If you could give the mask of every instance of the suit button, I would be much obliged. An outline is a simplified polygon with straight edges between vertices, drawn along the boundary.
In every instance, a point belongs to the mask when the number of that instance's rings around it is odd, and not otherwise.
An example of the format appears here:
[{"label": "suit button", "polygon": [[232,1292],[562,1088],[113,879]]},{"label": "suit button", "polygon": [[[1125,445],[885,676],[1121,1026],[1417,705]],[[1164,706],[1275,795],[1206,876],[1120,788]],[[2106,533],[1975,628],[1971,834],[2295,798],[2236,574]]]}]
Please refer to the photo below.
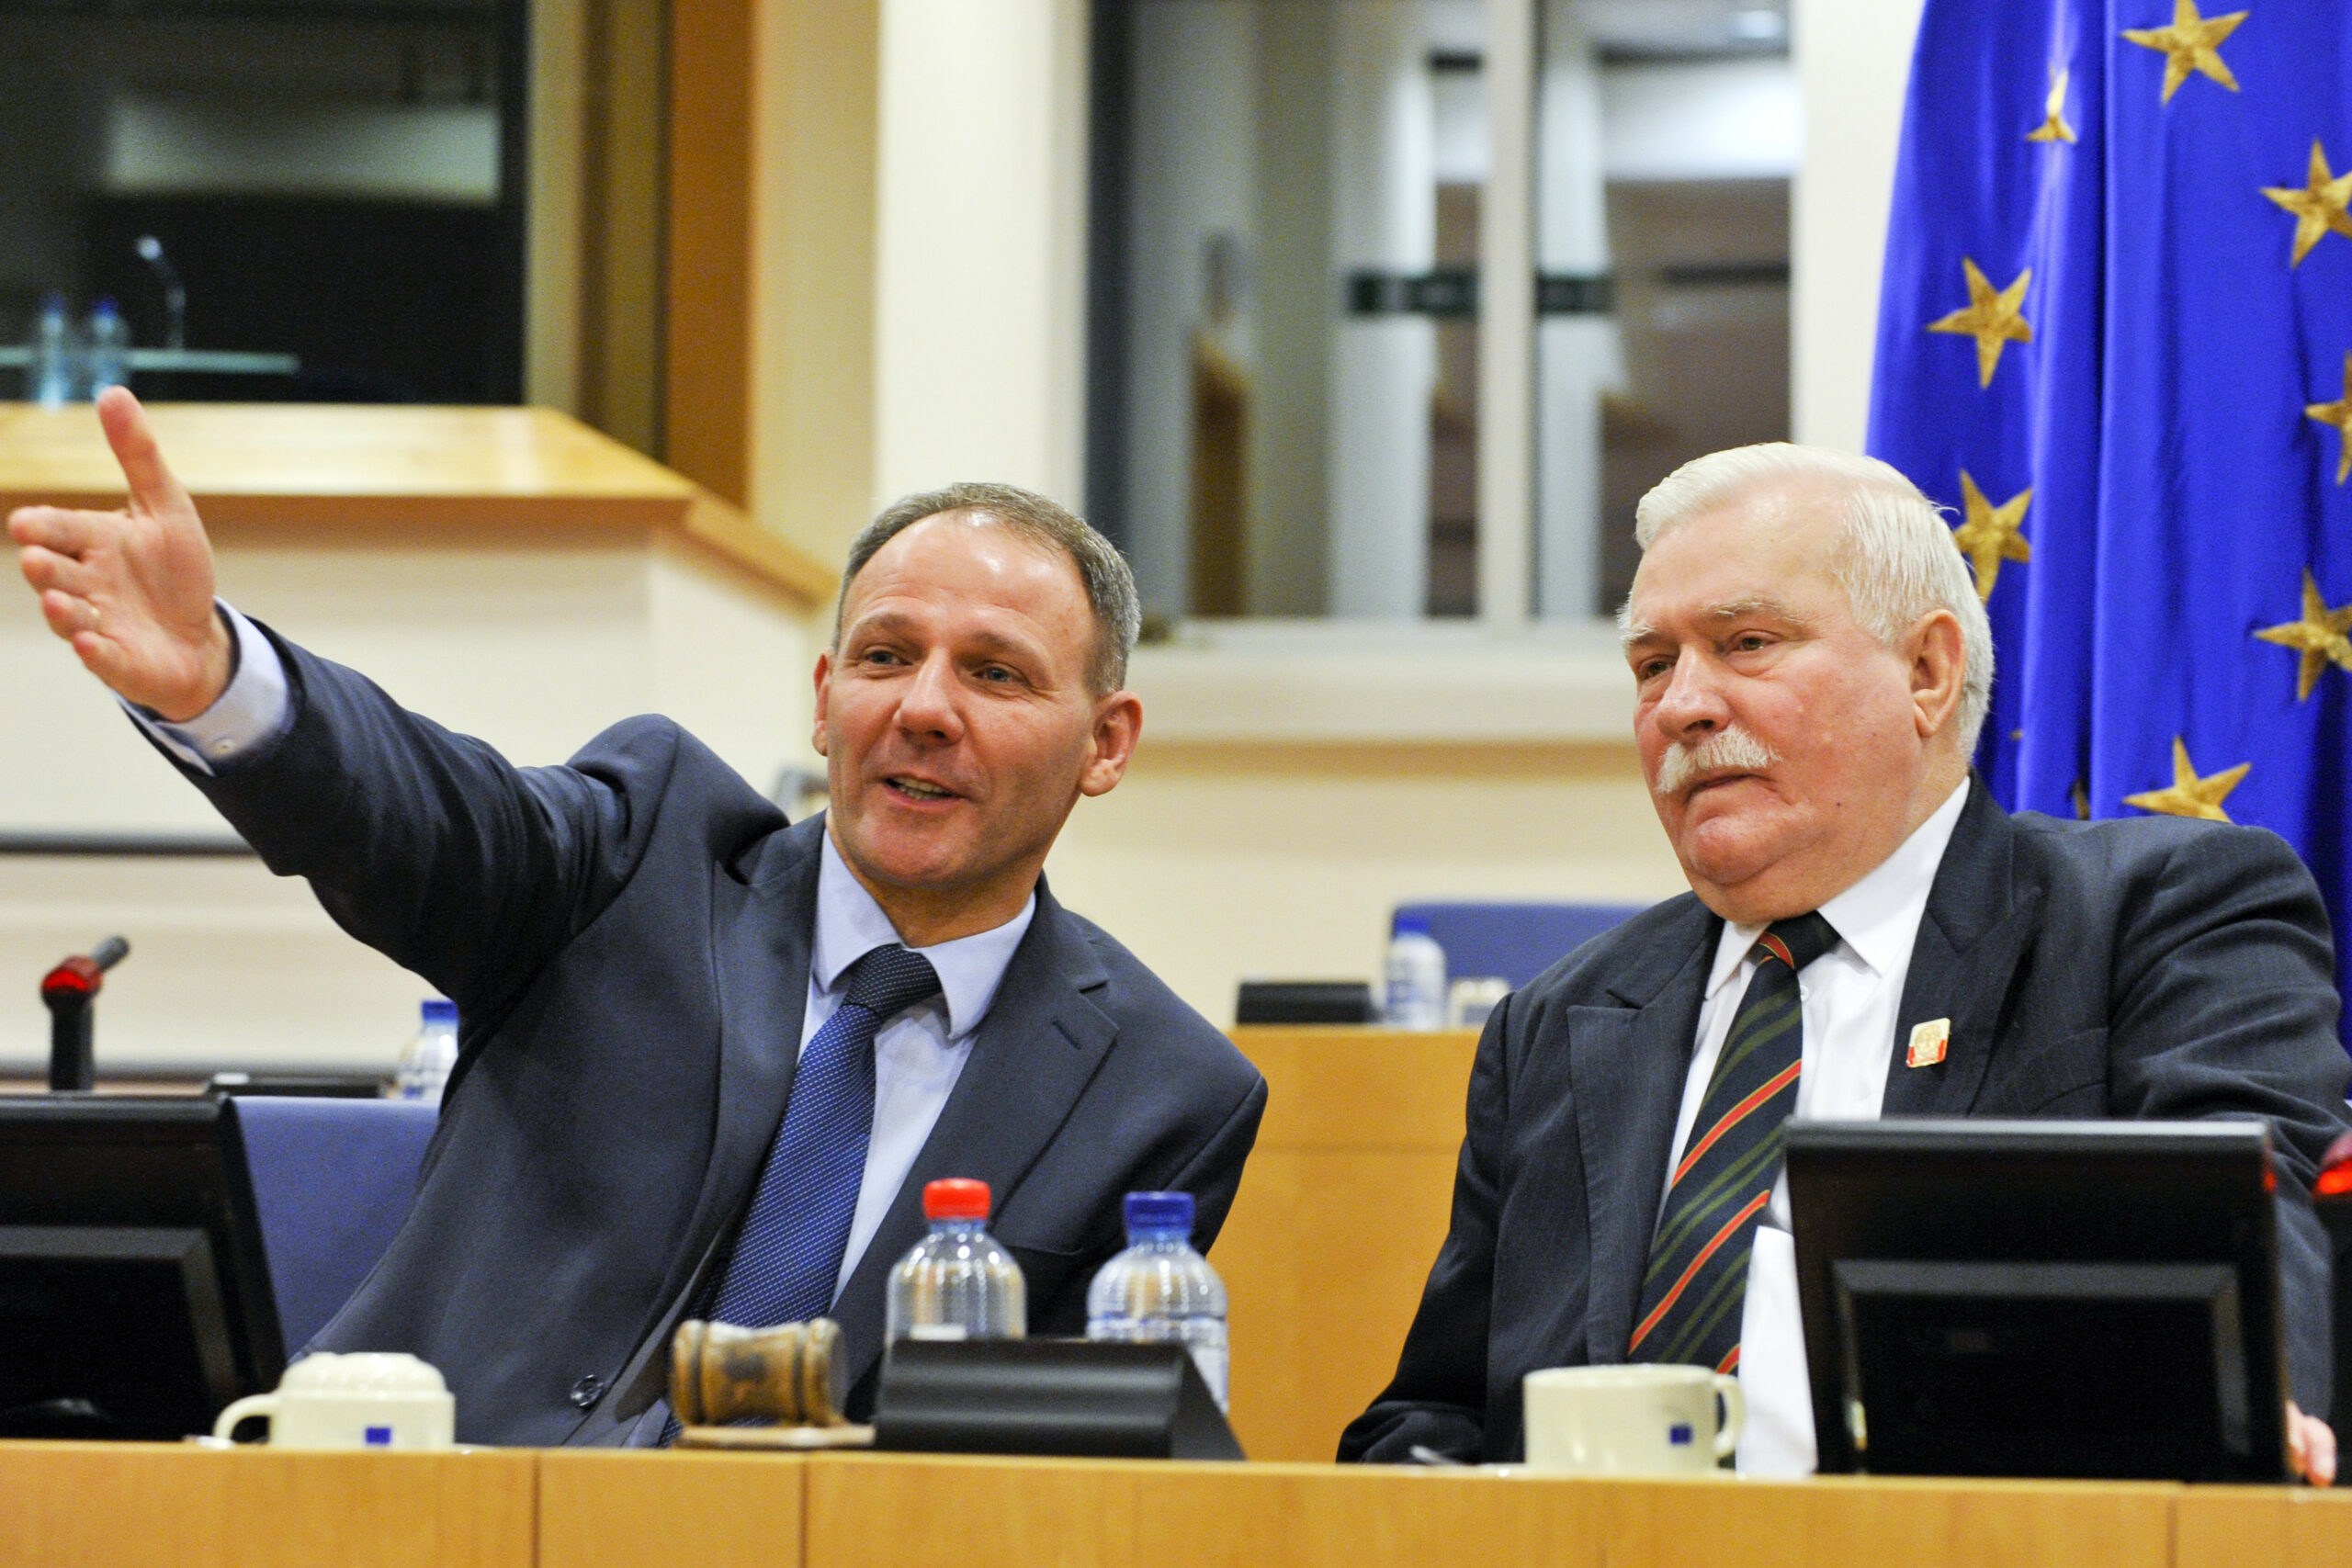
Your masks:
[{"label": "suit button", "polygon": [[598,1403],[605,1390],[603,1380],[592,1372],[580,1378],[571,1390],[569,1396],[571,1403],[582,1411],[590,1410]]}]

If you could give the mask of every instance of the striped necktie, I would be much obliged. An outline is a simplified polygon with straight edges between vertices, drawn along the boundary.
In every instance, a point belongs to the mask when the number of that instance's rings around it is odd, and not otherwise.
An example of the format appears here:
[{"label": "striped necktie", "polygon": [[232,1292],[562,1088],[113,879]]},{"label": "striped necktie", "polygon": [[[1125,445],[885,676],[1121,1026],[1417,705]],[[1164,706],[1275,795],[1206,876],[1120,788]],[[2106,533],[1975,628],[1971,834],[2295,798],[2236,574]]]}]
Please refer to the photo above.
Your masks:
[{"label": "striped necktie", "polygon": [[1776,922],[1755,943],[1757,964],[1717,1059],[1683,1155],[1667,1193],[1644,1280],[1641,1309],[1627,1351],[1632,1361],[1702,1364],[1727,1373],[1737,1365],[1746,1280],[1754,1235],[1780,1171],[1783,1123],[1795,1107],[1802,1059],[1803,1024],[1798,974],[1838,942],[1837,931],[1816,912]]}]

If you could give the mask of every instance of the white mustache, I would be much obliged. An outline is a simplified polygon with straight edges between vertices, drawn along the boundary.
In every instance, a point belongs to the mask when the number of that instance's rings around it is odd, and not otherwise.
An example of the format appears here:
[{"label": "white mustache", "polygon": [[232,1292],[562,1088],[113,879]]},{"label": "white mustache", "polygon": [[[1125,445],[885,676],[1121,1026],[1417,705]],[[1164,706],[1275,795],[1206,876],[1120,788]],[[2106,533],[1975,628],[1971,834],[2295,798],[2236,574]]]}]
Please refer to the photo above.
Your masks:
[{"label": "white mustache", "polygon": [[1653,789],[1660,797],[1677,795],[1697,776],[1717,772],[1758,772],[1780,761],[1775,752],[1749,733],[1738,728],[1729,728],[1713,734],[1694,748],[1679,741],[1671,743],[1661,758]]}]

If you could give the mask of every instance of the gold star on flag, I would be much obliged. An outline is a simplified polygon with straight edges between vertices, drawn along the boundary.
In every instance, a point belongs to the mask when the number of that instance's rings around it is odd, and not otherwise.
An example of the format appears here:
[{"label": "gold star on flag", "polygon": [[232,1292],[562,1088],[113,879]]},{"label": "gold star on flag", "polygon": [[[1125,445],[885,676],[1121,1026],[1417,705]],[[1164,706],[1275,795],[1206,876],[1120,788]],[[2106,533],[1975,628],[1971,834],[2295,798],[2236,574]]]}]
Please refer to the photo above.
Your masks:
[{"label": "gold star on flag", "polygon": [[2305,187],[2263,187],[2262,194],[2298,218],[2290,267],[2298,265],[2328,231],[2352,238],[2352,213],[2347,213],[2347,202],[2352,202],[2352,170],[2340,177],[2332,177],[2323,143],[2315,138],[2311,151]]},{"label": "gold star on flag", "polygon": [[2201,17],[2193,0],[2176,0],[2173,24],[2162,28],[2126,28],[2122,32],[2123,39],[2167,56],[2161,102],[2167,103],[2194,70],[2233,92],[2239,90],[2233,74],[2218,52],[2218,45],[2234,30],[2248,14],[2243,11],[2211,18]]},{"label": "gold star on flag", "polygon": [[2226,823],[2231,821],[2221,804],[2248,772],[2251,763],[2243,763],[2219,773],[2200,778],[2196,773],[2181,738],[2177,736],[2173,744],[2174,784],[2167,788],[2124,796],[2124,803],[2154,813],[2188,817]]},{"label": "gold star on flag", "polygon": [[2068,67],[2061,66],[2052,70],[2052,86],[2045,101],[2045,119],[2037,129],[2027,133],[2026,140],[2031,142],[2077,141],[2076,134],[2063,116],[2069,73]]},{"label": "gold star on flag", "polygon": [[1966,469],[1962,471],[1965,519],[1953,530],[1954,542],[1972,563],[1979,599],[1990,601],[2003,558],[2023,562],[2030,561],[2030,546],[2021,534],[2021,522],[2030,500],[2030,487],[1996,508],[1990,503]]},{"label": "gold star on flag", "polygon": [[2352,473],[2352,352],[2346,352],[2345,363],[2344,395],[2337,402],[2306,404],[2305,412],[2308,418],[2334,426],[2340,433],[2339,460],[2335,481],[2341,486]]},{"label": "gold star on flag", "polygon": [[1963,257],[1964,273],[1971,304],[1927,325],[1929,332],[1973,336],[1976,344],[1980,387],[1988,387],[2007,342],[2030,343],[2031,328],[2018,310],[2030,276],[2030,268],[2023,270],[2007,288],[1996,291],[1972,257]]},{"label": "gold star on flag", "polygon": [[2298,701],[2306,700],[2329,661],[2352,671],[2352,641],[2346,634],[2352,629],[2352,604],[2333,609],[2327,606],[2308,568],[2302,584],[2302,615],[2300,620],[2256,630],[2253,635],[2261,640],[2300,650],[2301,659],[2299,673]]}]

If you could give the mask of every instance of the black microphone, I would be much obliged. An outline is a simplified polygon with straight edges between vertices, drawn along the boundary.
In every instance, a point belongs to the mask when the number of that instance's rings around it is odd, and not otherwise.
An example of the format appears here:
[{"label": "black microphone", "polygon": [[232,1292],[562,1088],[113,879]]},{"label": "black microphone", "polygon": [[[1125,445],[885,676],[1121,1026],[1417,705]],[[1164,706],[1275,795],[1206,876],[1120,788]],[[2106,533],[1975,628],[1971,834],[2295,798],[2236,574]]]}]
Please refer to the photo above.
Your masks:
[{"label": "black microphone", "polygon": [[89,1091],[95,1084],[92,1003],[103,986],[103,976],[130,952],[126,938],[113,934],[97,943],[90,953],[64,958],[41,979],[40,997],[51,1013],[51,1049],[49,1086],[51,1091]]}]

